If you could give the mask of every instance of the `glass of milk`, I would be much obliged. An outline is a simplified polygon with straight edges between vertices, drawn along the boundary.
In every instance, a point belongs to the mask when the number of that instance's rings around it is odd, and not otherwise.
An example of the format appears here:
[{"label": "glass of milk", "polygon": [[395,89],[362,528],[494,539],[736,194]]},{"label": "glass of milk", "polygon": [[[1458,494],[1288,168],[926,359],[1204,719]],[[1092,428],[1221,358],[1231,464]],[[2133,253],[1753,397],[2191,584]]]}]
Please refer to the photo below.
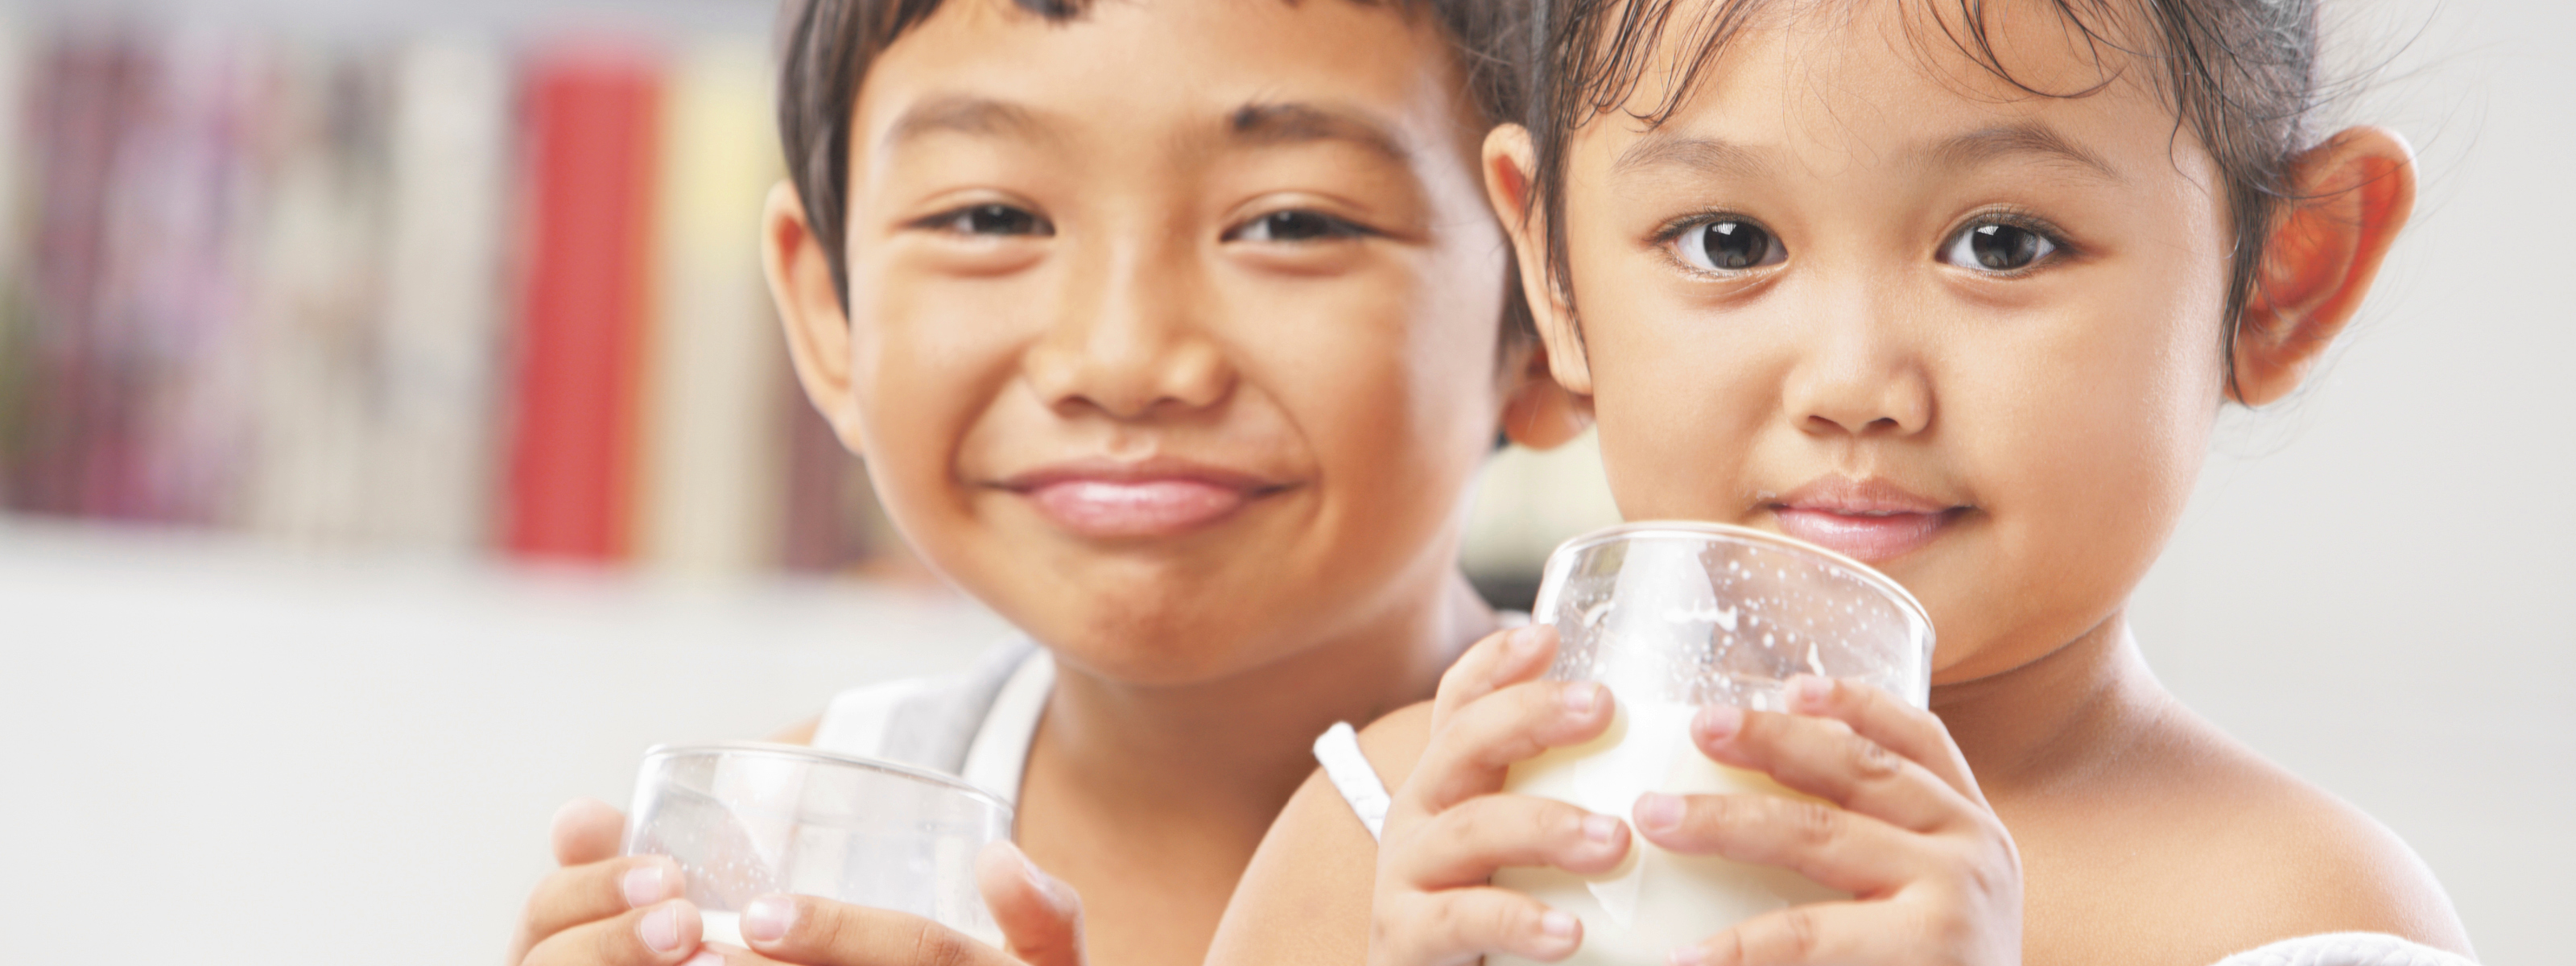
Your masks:
[{"label": "glass of milk", "polygon": [[[1548,679],[1601,682],[1614,696],[1617,716],[1603,736],[1583,745],[1553,750],[1512,768],[1505,791],[1562,800],[1597,813],[1626,817],[1642,792],[1798,795],[1756,772],[1719,765],[1698,750],[1687,732],[1698,707],[1713,703],[1774,712],[1786,708],[1785,681],[1801,673],[1874,684],[1919,707],[1926,703],[1933,634],[1926,612],[1910,593],[1882,574],[1837,553],[1780,535],[1733,526],[1690,522],[1638,522],[1579,536],[1550,555],[1532,617],[1556,628],[1562,642]],[[1637,836],[1627,862],[1609,873],[1584,877],[1549,868],[1505,868],[1493,881],[1581,918],[1583,946],[1567,963],[1582,966],[1661,966],[1672,952],[1761,913],[1799,903],[1849,897],[1786,870],[1669,853]]]},{"label": "glass of milk", "polygon": [[984,844],[1011,837],[1013,808],[997,795],[950,777],[888,762],[788,745],[738,742],[658,746],[647,751],[637,782],[623,853],[669,855],[685,876],[685,896],[703,911],[703,940],[741,944],[740,913],[753,899],[769,893],[797,893],[920,915],[995,945],[1001,937],[976,886],[973,861]]}]

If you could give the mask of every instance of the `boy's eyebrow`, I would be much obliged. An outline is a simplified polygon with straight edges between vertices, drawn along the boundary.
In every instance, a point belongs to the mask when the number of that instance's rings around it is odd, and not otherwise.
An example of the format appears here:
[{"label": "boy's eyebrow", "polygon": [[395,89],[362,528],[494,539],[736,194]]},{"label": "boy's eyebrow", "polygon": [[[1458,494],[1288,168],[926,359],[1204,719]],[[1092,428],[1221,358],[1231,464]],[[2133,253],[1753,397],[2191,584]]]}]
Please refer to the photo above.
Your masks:
[{"label": "boy's eyebrow", "polygon": [[1935,148],[1930,154],[1949,166],[1966,167],[2017,155],[2037,155],[2056,159],[2115,183],[2122,183],[2126,180],[2098,154],[2068,139],[2049,126],[2034,121],[1983,128],[1954,137]]},{"label": "boy's eyebrow", "polygon": [[1620,174],[1643,168],[1673,166],[1731,178],[1751,179],[1768,169],[1754,151],[1714,136],[1682,134],[1658,127],[1621,152],[1611,169]]},{"label": "boy's eyebrow", "polygon": [[1342,140],[1361,146],[1401,164],[1410,163],[1411,153],[1393,131],[1377,120],[1359,112],[1302,102],[1246,104],[1236,109],[1227,120],[1227,132],[1233,141],[1257,145],[1287,144],[1323,140]]},{"label": "boy's eyebrow", "polygon": [[950,132],[991,136],[1007,134],[1035,138],[1051,133],[1043,122],[1026,108],[1007,102],[973,95],[942,95],[927,98],[906,109],[887,130],[880,141],[881,148],[890,149],[906,141],[934,132]]}]

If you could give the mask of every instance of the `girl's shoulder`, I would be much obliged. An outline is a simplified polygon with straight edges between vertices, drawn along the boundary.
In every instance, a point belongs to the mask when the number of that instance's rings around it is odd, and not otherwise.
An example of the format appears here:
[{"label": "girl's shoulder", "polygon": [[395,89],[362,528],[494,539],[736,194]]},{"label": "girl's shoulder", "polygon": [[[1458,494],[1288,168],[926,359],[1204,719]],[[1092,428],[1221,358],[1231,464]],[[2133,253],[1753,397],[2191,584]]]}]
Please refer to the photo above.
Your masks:
[{"label": "girl's shoulder", "polygon": [[2399,837],[2358,808],[2281,767],[2177,704],[2124,748],[2099,762],[2090,775],[2053,792],[2020,796],[2003,815],[2023,855],[2033,960],[2102,960],[2119,943],[2118,960],[2202,964],[2281,939],[2322,933],[2383,932],[2463,954],[2469,951],[2464,929],[2431,871]]}]

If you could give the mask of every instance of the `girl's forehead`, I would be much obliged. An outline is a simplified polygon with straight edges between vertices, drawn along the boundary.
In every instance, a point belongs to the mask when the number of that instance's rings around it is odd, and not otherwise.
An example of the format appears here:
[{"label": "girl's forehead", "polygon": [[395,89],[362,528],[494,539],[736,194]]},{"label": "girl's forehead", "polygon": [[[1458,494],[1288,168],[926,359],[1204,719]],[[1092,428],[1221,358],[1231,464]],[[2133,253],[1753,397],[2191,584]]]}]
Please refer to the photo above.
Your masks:
[{"label": "girl's forehead", "polygon": [[2091,37],[2045,0],[2010,0],[1988,5],[1980,42],[1970,43],[1957,4],[1934,0],[1785,0],[1751,10],[1720,38],[1691,22],[1720,8],[1708,3],[1678,2],[1669,29],[1640,52],[1624,101],[1581,126],[1577,154],[1607,155],[1624,167],[1645,156],[1669,157],[1679,144],[1720,145],[1739,168],[1763,160],[1761,152],[1793,156],[1803,164],[1900,162],[2009,152],[2048,156],[2066,166],[2116,178],[2144,152],[2160,159],[2193,142],[2131,55]]}]

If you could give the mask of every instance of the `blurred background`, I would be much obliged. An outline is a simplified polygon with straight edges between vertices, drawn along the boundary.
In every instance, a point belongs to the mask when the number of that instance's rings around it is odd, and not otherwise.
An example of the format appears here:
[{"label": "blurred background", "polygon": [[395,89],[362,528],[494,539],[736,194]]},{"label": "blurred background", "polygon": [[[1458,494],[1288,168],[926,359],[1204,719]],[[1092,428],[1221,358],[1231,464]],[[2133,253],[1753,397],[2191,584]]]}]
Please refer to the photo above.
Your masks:
[{"label": "blurred background", "polygon": [[[811,714],[840,687],[961,666],[1006,628],[922,571],[881,519],[862,473],[792,388],[754,251],[758,203],[780,171],[769,116],[773,0],[0,0],[0,661],[0,726],[14,740],[0,789],[0,911],[26,959],[455,963],[497,960],[520,898],[546,868],[546,818],[576,794],[622,802],[646,744],[760,734]],[[2272,411],[2228,414],[2192,512],[2132,611],[2151,664],[2196,709],[2396,828],[2445,882],[2488,962],[2563,962],[2560,911],[2576,900],[2576,566],[2575,434],[2557,421],[2576,409],[2576,322],[2563,281],[2576,202],[2562,172],[2576,149],[2575,11],[2544,0],[2329,2],[2345,65],[2373,78],[2348,116],[2399,127],[2425,152],[2425,201],[2361,323],[2308,393]],[[1587,440],[1551,454],[1500,453],[1480,486],[1465,566],[1497,602],[1525,603],[1547,548],[1615,517]]]}]

